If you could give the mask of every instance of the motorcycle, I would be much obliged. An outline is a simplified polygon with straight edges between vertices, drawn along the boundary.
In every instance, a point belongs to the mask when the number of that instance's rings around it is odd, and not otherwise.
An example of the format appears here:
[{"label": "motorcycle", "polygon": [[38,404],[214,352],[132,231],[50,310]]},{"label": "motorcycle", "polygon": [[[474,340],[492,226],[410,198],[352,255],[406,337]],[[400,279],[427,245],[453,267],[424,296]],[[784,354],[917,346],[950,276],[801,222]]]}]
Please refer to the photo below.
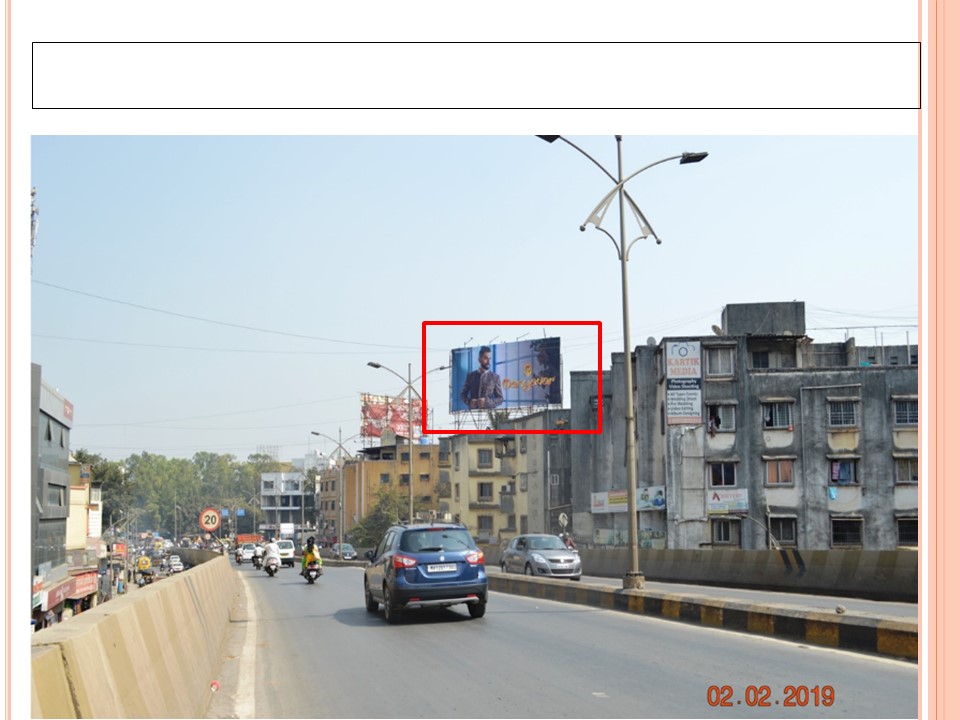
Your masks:
[{"label": "motorcycle", "polygon": [[253,560],[252,560],[254,568],[258,570],[262,569],[263,562],[262,560],[262,556],[258,555],[254,555]]},{"label": "motorcycle", "polygon": [[312,561],[307,564],[303,574],[309,584],[313,584],[319,576],[323,574],[323,569],[317,561]]},{"label": "motorcycle", "polygon": [[274,557],[270,557],[265,563],[264,569],[271,578],[274,577],[275,573],[279,570],[280,564],[278,559]]},{"label": "motorcycle", "polygon": [[235,554],[235,559],[237,564],[240,565],[242,564],[242,553],[239,549]]}]

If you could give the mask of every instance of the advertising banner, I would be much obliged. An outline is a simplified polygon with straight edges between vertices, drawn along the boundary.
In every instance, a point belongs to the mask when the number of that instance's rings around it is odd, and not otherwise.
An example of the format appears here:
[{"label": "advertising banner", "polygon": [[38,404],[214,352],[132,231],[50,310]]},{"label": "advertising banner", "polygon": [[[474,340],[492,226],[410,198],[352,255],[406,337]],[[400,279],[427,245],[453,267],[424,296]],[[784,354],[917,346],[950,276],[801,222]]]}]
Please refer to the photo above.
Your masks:
[{"label": "advertising banner", "polygon": [[745,514],[749,512],[748,489],[709,489],[707,495],[707,514]]},{"label": "advertising banner", "polygon": [[[394,397],[389,396],[368,394],[364,393],[361,397],[361,436],[366,437],[380,437],[384,430],[388,428],[405,438],[408,434],[408,405],[406,395]],[[419,436],[422,422],[421,399],[414,397],[411,402],[412,414],[410,421],[413,438]]]},{"label": "advertising banner", "polygon": [[[610,491],[591,493],[591,512],[595,514],[627,512],[628,506],[628,495],[627,490],[610,490]],[[638,511],[664,510],[666,506],[664,485],[637,488],[636,506]]]},{"label": "advertising banner", "polygon": [[653,486],[638,488],[637,503],[637,509],[641,511],[649,511],[664,510],[666,506],[665,495],[665,485]]},{"label": "advertising banner", "polygon": [[702,395],[701,350],[699,341],[666,342],[666,408],[667,424],[702,424]]},{"label": "advertising banner", "polygon": [[451,385],[450,412],[502,409],[562,404],[562,388],[560,364],[560,337],[551,337],[451,350]]}]

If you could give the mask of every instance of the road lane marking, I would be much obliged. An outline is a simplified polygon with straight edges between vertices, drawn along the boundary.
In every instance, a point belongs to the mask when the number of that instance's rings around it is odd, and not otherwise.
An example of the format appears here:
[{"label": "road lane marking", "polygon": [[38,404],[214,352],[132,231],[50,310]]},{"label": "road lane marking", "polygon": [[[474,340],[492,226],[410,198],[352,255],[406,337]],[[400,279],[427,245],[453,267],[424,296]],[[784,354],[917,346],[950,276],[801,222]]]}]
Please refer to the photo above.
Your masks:
[{"label": "road lane marking", "polygon": [[257,668],[256,661],[256,615],[252,596],[250,592],[246,578],[240,573],[241,582],[244,590],[246,609],[246,625],[239,666],[238,686],[234,703],[234,718],[255,718],[255,699],[254,686]]}]

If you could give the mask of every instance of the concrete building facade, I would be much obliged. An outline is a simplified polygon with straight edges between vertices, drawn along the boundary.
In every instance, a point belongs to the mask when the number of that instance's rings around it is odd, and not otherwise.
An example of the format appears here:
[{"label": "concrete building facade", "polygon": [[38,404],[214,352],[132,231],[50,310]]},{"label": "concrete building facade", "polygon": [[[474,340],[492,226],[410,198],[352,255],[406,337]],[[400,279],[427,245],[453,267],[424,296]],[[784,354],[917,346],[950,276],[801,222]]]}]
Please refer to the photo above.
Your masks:
[{"label": "concrete building facade", "polygon": [[[918,373],[916,345],[857,347],[854,342],[817,344],[806,335],[803,302],[728,305],[712,336],[670,338],[635,349],[639,526],[641,546],[686,549],[709,547],[829,549],[856,548],[879,550],[916,546],[918,529]],[[624,544],[629,520],[625,505],[625,445],[623,399],[623,354],[613,356],[612,370],[604,374],[603,436],[575,436],[572,445],[574,527],[590,527],[589,540],[599,544]],[[572,373],[572,425],[586,428],[597,423],[596,373]]]}]

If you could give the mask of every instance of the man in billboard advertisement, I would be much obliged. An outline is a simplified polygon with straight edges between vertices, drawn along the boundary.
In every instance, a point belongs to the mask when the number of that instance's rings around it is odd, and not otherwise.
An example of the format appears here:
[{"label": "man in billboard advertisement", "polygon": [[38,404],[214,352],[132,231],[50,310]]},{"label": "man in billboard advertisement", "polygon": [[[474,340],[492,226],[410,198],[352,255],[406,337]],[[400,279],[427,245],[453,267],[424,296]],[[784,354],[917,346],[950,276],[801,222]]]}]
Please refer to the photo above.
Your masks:
[{"label": "man in billboard advertisement", "polygon": [[468,409],[490,409],[495,408],[502,404],[504,399],[500,376],[491,369],[492,352],[490,346],[481,346],[478,355],[478,363],[479,367],[468,374],[460,392],[460,399]]}]

